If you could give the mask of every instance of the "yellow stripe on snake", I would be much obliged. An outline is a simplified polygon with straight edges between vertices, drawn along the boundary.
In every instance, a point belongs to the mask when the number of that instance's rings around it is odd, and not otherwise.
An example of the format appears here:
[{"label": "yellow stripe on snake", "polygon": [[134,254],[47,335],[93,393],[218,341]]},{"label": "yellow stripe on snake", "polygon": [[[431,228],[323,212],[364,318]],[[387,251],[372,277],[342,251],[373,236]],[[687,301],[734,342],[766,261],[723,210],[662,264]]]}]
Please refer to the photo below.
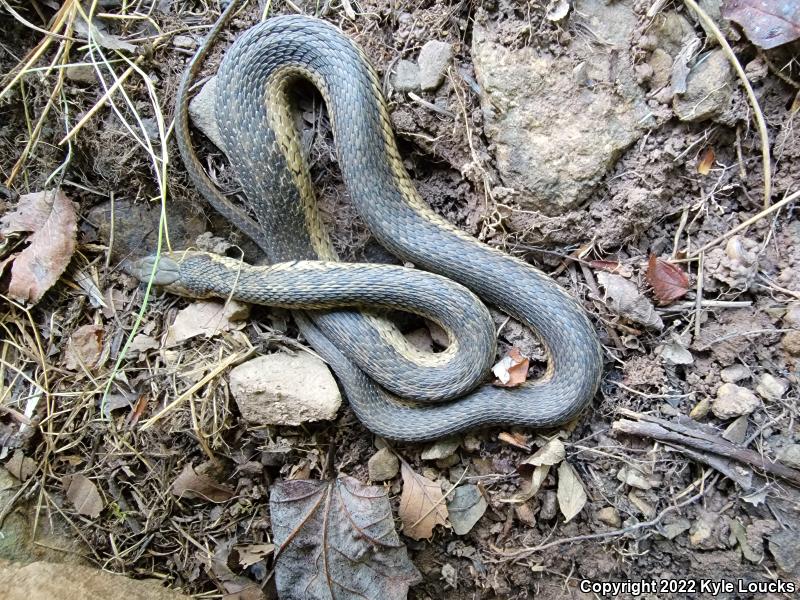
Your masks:
[{"label": "yellow stripe on snake", "polygon": [[[171,291],[194,297],[215,296],[290,308],[304,337],[333,369],[357,417],[374,433],[394,440],[423,441],[489,425],[552,427],[572,419],[592,400],[602,375],[602,353],[597,337],[581,306],[546,275],[527,263],[479,242],[438,216],[419,196],[402,164],[376,74],[361,50],[337,28],[321,20],[303,16],[274,17],[247,30],[226,53],[217,75],[216,114],[227,155],[247,197],[247,210],[229,201],[213,186],[192,149],[187,114],[189,88],[212,41],[234,10],[227,9],[193,59],[182,80],[176,116],[176,134],[184,162],[195,185],[218,211],[259,245],[273,266],[253,267],[234,260],[198,252],[163,255],[156,271],[156,282]],[[294,122],[289,92],[298,79],[310,80],[321,92],[331,119],[341,173],[356,209],[377,240],[395,255],[419,268],[338,262],[316,206],[308,168]],[[532,328],[547,348],[549,365],[544,377],[512,389],[483,384],[495,354],[495,333],[489,313],[477,297]],[[413,312],[440,323],[450,335],[451,346],[440,355],[415,353],[396,330],[377,314],[386,307]],[[132,271],[147,278],[153,258],[140,261]]]}]

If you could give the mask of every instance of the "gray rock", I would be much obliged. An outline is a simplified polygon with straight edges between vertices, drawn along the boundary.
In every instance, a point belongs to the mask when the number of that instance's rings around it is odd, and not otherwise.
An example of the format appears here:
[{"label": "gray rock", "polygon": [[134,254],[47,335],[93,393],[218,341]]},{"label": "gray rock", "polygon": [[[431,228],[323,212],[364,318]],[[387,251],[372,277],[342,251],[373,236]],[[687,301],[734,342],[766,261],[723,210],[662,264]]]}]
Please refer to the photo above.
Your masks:
[{"label": "gray rock", "polygon": [[779,568],[785,572],[794,575],[800,574],[800,539],[796,532],[787,529],[774,534],[769,537],[769,548]]},{"label": "gray rock", "polygon": [[686,518],[679,518],[664,525],[661,532],[667,539],[671,540],[675,538],[679,535],[685,532],[691,528],[691,524]]},{"label": "gray rock", "polygon": [[394,88],[400,92],[420,91],[420,68],[416,63],[406,60],[400,60],[395,68],[393,83]]},{"label": "gray rock", "polygon": [[334,419],[342,401],[340,391],[327,366],[320,359],[305,353],[293,355],[277,353],[256,358],[234,368],[230,374],[230,389],[242,415],[249,423],[261,425],[298,425],[308,422]]},{"label": "gray rock", "polygon": [[[652,122],[643,91],[637,83],[628,39],[638,24],[630,0],[606,4],[601,0],[581,1],[580,16],[591,31],[603,30],[603,38],[615,46],[601,50],[577,37],[571,44],[570,52],[559,58],[531,47],[513,49],[504,44],[497,24],[474,24],[472,55],[479,85],[487,135],[494,146],[501,185],[516,191],[515,200],[523,207],[554,214],[576,207],[590,195],[601,178],[615,163],[624,150],[637,140]],[[575,63],[584,62],[579,78],[573,71]]]},{"label": "gray rock", "polygon": [[65,77],[69,80],[77,83],[92,84],[97,83],[97,76],[94,67],[90,65],[74,65],[66,68],[65,73]]},{"label": "gray rock", "polygon": [[371,481],[386,481],[394,478],[399,473],[399,461],[396,455],[388,448],[383,448],[374,454],[368,461],[368,467],[369,477]]},{"label": "gray rock", "polygon": [[730,383],[734,383],[750,376],[750,370],[744,365],[736,364],[725,368],[720,371],[720,376],[723,382]]},{"label": "gray rock", "polygon": [[189,114],[193,125],[199,129],[216,146],[224,152],[225,150],[224,144],[215,115],[215,111],[214,107],[215,103],[217,78],[212,76],[203,86],[196,96],[190,101],[189,108]]},{"label": "gray rock", "polygon": [[424,91],[431,91],[436,89],[441,85],[444,80],[447,68],[451,62],[453,57],[453,50],[451,44],[434,40],[432,40],[423,45],[418,59],[419,73],[419,82],[420,88]]},{"label": "gray rock", "polygon": [[447,458],[454,455],[460,445],[460,438],[456,436],[436,441],[425,449],[421,454],[421,458],[424,460],[438,460]]},{"label": "gray rock", "polygon": [[717,395],[712,404],[712,411],[714,415],[721,419],[727,419],[750,414],[760,406],[760,402],[754,393],[747,389],[732,383],[725,383],[717,390]]},{"label": "gray rock", "polygon": [[768,373],[763,373],[756,388],[756,391],[760,396],[766,400],[777,400],[781,399],[788,389],[789,385],[788,381],[781,378],[777,378]]},{"label": "gray rock", "polygon": [[174,47],[183,49],[192,50],[196,48],[197,44],[196,40],[192,36],[184,35],[178,35],[173,38],[172,43]]},{"label": "gray rock", "polygon": [[778,454],[778,459],[783,463],[788,466],[796,469],[800,469],[800,444],[791,444],[781,449],[781,450]]},{"label": "gray rock", "polygon": [[728,106],[734,91],[733,71],[729,62],[721,50],[715,50],[702,57],[692,68],[687,79],[685,93],[676,95],[673,102],[673,110],[680,120],[684,121],[699,122],[721,114]]},{"label": "gray rock", "polygon": [[734,420],[725,430],[722,435],[723,438],[735,444],[742,444],[746,438],[749,423],[747,415],[744,415]]}]

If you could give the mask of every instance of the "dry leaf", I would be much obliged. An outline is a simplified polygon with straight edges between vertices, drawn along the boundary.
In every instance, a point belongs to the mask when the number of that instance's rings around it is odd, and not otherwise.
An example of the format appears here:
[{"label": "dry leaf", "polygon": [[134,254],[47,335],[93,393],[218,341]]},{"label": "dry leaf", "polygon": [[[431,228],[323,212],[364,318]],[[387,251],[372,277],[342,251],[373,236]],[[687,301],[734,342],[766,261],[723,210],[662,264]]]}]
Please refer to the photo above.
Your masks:
[{"label": "dry leaf", "polygon": [[44,294],[59,278],[69,264],[75,249],[77,226],[77,220],[73,203],[59,189],[21,195],[16,209],[0,218],[0,234],[5,236],[16,233],[27,233],[28,246],[7,261],[12,263],[8,294],[17,301],[34,303],[38,302]]},{"label": "dry leaf", "polygon": [[647,271],[645,277],[652,288],[654,294],[660,305],[665,305],[670,303],[686,294],[688,290],[689,280],[688,275],[678,266],[662,260],[651,254],[649,258]]},{"label": "dry leaf", "polygon": [[21,449],[17,449],[9,460],[5,463],[5,467],[8,472],[22,482],[25,482],[36,470],[37,466],[34,460],[26,456]]},{"label": "dry leaf", "polygon": [[697,172],[702,175],[708,175],[714,163],[715,159],[715,152],[712,146],[708,146],[705,150],[697,165]]},{"label": "dry leaf", "polygon": [[531,449],[527,436],[518,432],[502,432],[497,435],[499,440],[526,451],[530,451]]},{"label": "dry leaf", "polygon": [[65,480],[67,498],[75,507],[79,514],[93,518],[99,517],[104,507],[103,501],[95,484],[89,479],[81,474],[74,474]]},{"label": "dry leaf", "polygon": [[238,553],[240,567],[247,568],[260,561],[274,552],[275,546],[274,544],[247,544],[249,545],[234,546]]},{"label": "dry leaf", "polygon": [[508,354],[496,364],[492,367],[492,371],[498,379],[493,385],[505,387],[517,387],[526,381],[529,367],[529,359],[521,354],[520,350],[516,347],[512,347]]},{"label": "dry leaf", "polygon": [[546,15],[546,19],[554,22],[559,21],[566,17],[570,9],[570,3],[566,0],[555,0],[548,9]]},{"label": "dry leaf", "polygon": [[70,337],[67,346],[65,366],[69,370],[74,370],[81,371],[83,367],[90,369],[96,367],[102,354],[104,330],[100,325],[91,324],[82,326],[75,330]]},{"label": "dry leaf", "polygon": [[471,484],[468,484],[457,487],[453,492],[452,499],[447,502],[447,506],[452,527],[456,535],[465,535],[470,531],[485,512],[488,506],[487,501],[478,486]]},{"label": "dry leaf", "polygon": [[614,312],[632,321],[637,322],[652,328],[660,330],[664,327],[663,322],[650,301],[639,290],[635,284],[618,275],[601,272],[597,272],[597,279],[604,288],[607,296],[603,299]]},{"label": "dry leaf", "polygon": [[281,599],[304,598],[372,598],[383,599],[406,598],[409,587],[421,581],[421,575],[408,557],[406,549],[395,531],[391,508],[386,491],[379,486],[365,486],[351,477],[342,476],[332,481],[280,481],[272,486],[270,498],[270,509],[276,552],[275,577],[278,595]]},{"label": "dry leaf", "polygon": [[221,332],[234,330],[243,326],[243,322],[249,315],[249,306],[235,301],[230,301],[223,303],[212,301],[197,301],[189,305],[178,313],[174,322],[169,328],[166,338],[166,346],[169,347],[191,338],[202,335],[209,338]]},{"label": "dry leaf", "polygon": [[631,277],[633,275],[633,271],[629,265],[625,265],[617,261],[601,260],[592,260],[589,264],[591,268],[617,274],[627,278]]},{"label": "dry leaf", "polygon": [[523,461],[519,468],[520,472],[524,472],[531,469],[524,467],[527,465],[539,466],[546,465],[556,465],[565,459],[565,448],[562,441],[558,438],[554,438],[548,442],[534,454]]},{"label": "dry leaf", "polygon": [[722,9],[722,16],[741,25],[749,39],[756,45],[764,49],[770,49],[790,42],[800,38],[800,4],[795,0],[727,0]]},{"label": "dry leaf", "polygon": [[502,502],[516,504],[521,504],[526,502],[537,494],[548,474],[550,469],[550,465],[542,465],[536,467],[533,471],[527,484],[519,492],[508,498],[499,500]]},{"label": "dry leaf", "polygon": [[435,525],[441,525],[448,526],[448,511],[444,501],[444,496],[438,483],[432,481],[414,472],[406,463],[402,461],[401,466],[403,487],[399,509],[398,513],[403,523],[403,533],[415,540],[430,539]]},{"label": "dry leaf", "polygon": [[558,471],[558,480],[557,497],[561,513],[565,518],[565,522],[568,522],[581,511],[587,501],[587,497],[584,487],[580,478],[571,465],[564,460],[559,466]]},{"label": "dry leaf", "polygon": [[187,463],[172,485],[171,490],[174,495],[180,498],[195,499],[204,499],[212,502],[219,503],[229,500],[234,494],[234,490],[228,486],[223,485],[214,480],[209,477],[197,473],[191,464]]}]

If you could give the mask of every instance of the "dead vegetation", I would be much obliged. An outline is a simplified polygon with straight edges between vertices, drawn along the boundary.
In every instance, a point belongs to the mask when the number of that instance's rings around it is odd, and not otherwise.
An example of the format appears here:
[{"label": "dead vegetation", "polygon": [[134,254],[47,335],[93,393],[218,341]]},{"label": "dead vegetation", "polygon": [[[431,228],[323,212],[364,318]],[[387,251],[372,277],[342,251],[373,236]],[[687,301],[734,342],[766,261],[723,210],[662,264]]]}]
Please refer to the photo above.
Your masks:
[{"label": "dead vegetation", "polygon": [[[530,208],[505,183],[495,157],[498,145],[487,128],[488,109],[470,55],[474,20],[496,23],[504,45],[570,60],[580,75],[572,39],[604,46],[603,25],[581,19],[589,3],[486,3],[274,2],[244,8],[234,21],[230,38],[266,14],[304,12],[335,22],[364,47],[380,72],[407,167],[425,199],[448,219],[486,242],[532,261],[583,301],[604,341],[608,368],[596,403],[583,417],[556,432],[484,431],[424,447],[388,446],[365,431],[346,407],[335,422],[289,427],[258,426],[244,420],[227,385],[229,370],[257,354],[307,351],[286,313],[255,308],[250,315],[162,295],[118,272],[124,257],[203,244],[230,251],[219,239],[197,238],[209,228],[227,236],[255,261],[255,251],[201,204],[187,184],[170,136],[174,89],[183,66],[219,12],[212,2],[18,2],[2,0],[0,60],[3,310],[0,314],[0,459],[16,481],[0,505],[0,526],[24,511],[34,533],[57,521],[79,547],[52,546],[93,565],[199,594],[259,598],[312,582],[321,528],[336,518],[339,555],[366,550],[347,546],[347,527],[371,527],[402,574],[384,593],[417,597],[526,597],[531,589],[546,597],[574,594],[578,580],[687,577],[798,581],[798,357],[800,353],[800,232],[796,216],[800,164],[797,41],[772,48],[736,16],[745,33],[694,3],[620,3],[631,7],[639,67],[654,53],[647,40],[668,15],[681,14],[708,50],[721,46],[737,77],[730,115],[698,122],[680,122],[654,89],[647,101],[656,123],[620,156],[585,204],[558,213]],[[332,136],[318,96],[301,97],[300,109],[315,183],[338,251],[348,258],[389,261],[354,215],[337,170]],[[439,90],[400,92],[394,88],[398,60],[413,59],[430,38],[451,43],[456,55]],[[525,349],[532,377],[544,368],[537,340],[498,314],[501,349]],[[687,43],[671,74],[684,83],[697,59],[698,48]],[[218,152],[206,145],[208,170],[227,187],[235,187]],[[438,333],[411,322],[431,349]],[[345,583],[355,570],[345,560],[335,572]],[[526,356],[508,362],[515,380]]]}]

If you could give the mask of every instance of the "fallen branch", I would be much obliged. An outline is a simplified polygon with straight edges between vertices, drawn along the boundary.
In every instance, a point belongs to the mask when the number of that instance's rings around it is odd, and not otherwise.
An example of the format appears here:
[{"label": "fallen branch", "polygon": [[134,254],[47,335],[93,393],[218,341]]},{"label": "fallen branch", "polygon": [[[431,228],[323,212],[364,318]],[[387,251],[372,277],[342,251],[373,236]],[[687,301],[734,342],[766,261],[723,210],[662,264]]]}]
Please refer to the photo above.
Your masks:
[{"label": "fallen branch", "polygon": [[800,471],[788,467],[780,463],[771,461],[758,453],[727,441],[723,438],[709,432],[702,426],[690,420],[674,422],[623,409],[619,409],[622,414],[634,420],[623,419],[612,423],[612,430],[627,434],[650,438],[671,444],[692,448],[738,461],[759,469],[768,474],[779,477],[800,487]]}]

